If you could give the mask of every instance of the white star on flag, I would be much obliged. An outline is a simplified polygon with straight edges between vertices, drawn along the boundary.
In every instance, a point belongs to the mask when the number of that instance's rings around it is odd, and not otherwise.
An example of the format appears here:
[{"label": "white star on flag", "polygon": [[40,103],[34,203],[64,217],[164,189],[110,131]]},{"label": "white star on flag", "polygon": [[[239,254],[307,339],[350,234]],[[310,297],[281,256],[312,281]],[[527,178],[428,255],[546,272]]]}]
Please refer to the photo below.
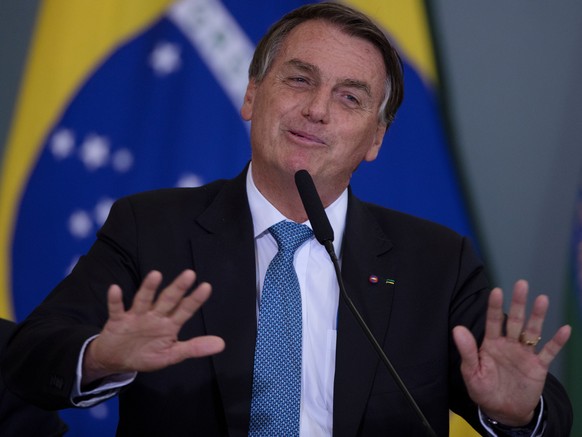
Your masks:
[{"label": "white star on flag", "polygon": [[76,210],[69,218],[69,224],[68,222],[69,232],[75,237],[81,239],[86,238],[90,233],[93,227],[93,224],[90,215],[86,212],[82,210]]},{"label": "white star on flag", "polygon": [[201,177],[193,173],[188,173],[181,176],[176,183],[176,187],[184,188],[193,187],[197,187],[202,186],[204,182]]},{"label": "white star on flag", "polygon": [[176,71],[180,68],[182,62],[180,57],[181,55],[179,46],[175,44],[167,42],[160,42],[155,47],[150,56],[149,61],[150,65],[156,74],[160,76],[165,76]]},{"label": "white star on flag", "polygon": [[93,171],[105,165],[109,158],[110,145],[107,138],[99,135],[91,134],[85,140],[81,146],[79,153],[80,153],[80,158],[88,170]]},{"label": "white star on flag", "polygon": [[102,198],[97,204],[94,209],[94,214],[95,220],[99,227],[103,225],[107,218],[111,208],[114,202],[112,198]]},{"label": "white star on flag", "polygon": [[62,128],[54,133],[50,141],[50,149],[53,155],[57,160],[61,160],[68,157],[73,151],[75,144],[75,140],[74,136],[73,131],[69,129]]},{"label": "white star on flag", "polygon": [[121,149],[113,154],[112,159],[112,165],[115,170],[120,173],[124,173],[131,169],[133,165],[134,159],[133,153],[128,149]]}]

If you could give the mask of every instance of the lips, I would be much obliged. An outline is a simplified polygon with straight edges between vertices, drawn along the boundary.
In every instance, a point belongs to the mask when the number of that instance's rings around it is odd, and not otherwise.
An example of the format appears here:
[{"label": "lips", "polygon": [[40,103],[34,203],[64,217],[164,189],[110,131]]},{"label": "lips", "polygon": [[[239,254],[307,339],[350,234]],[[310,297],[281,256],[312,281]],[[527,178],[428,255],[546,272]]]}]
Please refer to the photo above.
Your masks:
[{"label": "lips", "polygon": [[326,143],[324,140],[317,136],[306,132],[295,130],[289,130],[289,133],[294,137],[299,139],[303,142],[307,142],[325,145]]}]

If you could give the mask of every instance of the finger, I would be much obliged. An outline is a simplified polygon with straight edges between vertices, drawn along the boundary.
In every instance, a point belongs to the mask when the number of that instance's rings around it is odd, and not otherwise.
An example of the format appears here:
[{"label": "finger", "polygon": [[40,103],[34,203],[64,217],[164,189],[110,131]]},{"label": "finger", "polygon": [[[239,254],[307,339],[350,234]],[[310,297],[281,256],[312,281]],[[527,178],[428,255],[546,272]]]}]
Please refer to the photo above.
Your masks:
[{"label": "finger", "polygon": [[186,291],[193,285],[196,276],[193,270],[185,270],[176,277],[173,282],[162,291],[158,297],[154,305],[154,311],[162,316],[166,316],[172,313],[179,304]]},{"label": "finger", "polygon": [[546,343],[540,352],[539,351],[538,357],[545,367],[548,369],[551,363],[569,339],[571,334],[571,327],[568,325],[566,325],[561,327],[550,341]]},{"label": "finger", "polygon": [[137,314],[143,314],[150,310],[157,290],[162,280],[162,276],[160,272],[152,270],[145,277],[139,289],[134,298],[131,310]]},{"label": "finger", "polygon": [[528,283],[524,280],[519,280],[514,284],[513,294],[507,321],[507,337],[512,339],[518,341],[524,326],[526,305],[528,289]]},{"label": "finger", "polygon": [[498,339],[502,334],[502,328],[505,317],[503,311],[503,294],[500,288],[496,288],[491,291],[489,298],[487,312],[485,336],[490,339]]},{"label": "finger", "polygon": [[123,315],[125,311],[122,298],[122,291],[119,286],[114,284],[109,287],[107,295],[107,303],[109,315],[109,319],[114,321],[116,320],[120,320]]},{"label": "finger", "polygon": [[544,295],[540,295],[535,299],[531,314],[526,326],[523,332],[523,338],[529,340],[533,341],[537,339],[541,336],[543,325],[545,318],[549,305],[549,301],[548,297]]},{"label": "finger", "polygon": [[463,373],[472,374],[476,373],[479,368],[479,361],[477,344],[473,335],[466,327],[460,326],[456,326],[453,330],[453,338],[454,340],[462,360],[461,368]]},{"label": "finger", "polygon": [[195,337],[187,341],[179,342],[175,344],[175,356],[178,362],[190,358],[198,358],[213,355],[223,351],[225,347],[224,341],[221,337],[208,335],[208,336]]},{"label": "finger", "polygon": [[211,294],[211,287],[209,283],[202,283],[188,296],[181,300],[172,317],[175,322],[180,326],[184,324],[207,300]]}]

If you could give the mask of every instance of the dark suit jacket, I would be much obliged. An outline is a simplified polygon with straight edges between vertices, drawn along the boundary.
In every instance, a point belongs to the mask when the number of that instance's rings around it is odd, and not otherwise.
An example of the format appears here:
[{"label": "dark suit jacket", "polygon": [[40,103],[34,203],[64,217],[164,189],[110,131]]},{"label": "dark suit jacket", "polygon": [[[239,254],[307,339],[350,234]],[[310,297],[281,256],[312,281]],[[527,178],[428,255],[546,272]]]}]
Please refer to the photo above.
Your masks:
[{"label": "dark suit jacket", "polygon": [[[17,397],[6,389],[4,383],[3,378],[0,378],[0,435],[4,436],[33,437],[41,436],[46,437],[55,437],[64,435],[68,429],[66,425],[60,418],[56,412],[43,410]],[[4,351],[4,347],[16,326],[14,322],[0,318],[0,350]]]},{"label": "dark suit jacket", "polygon": [[[72,387],[79,350],[86,338],[99,332],[107,317],[106,291],[111,282],[121,285],[128,306],[144,275],[152,269],[161,270],[167,283],[186,268],[193,268],[202,280],[213,284],[213,296],[182,329],[182,339],[209,333],[221,336],[226,342],[226,351],[211,358],[190,360],[158,372],[141,373],[120,395],[119,435],[202,435],[246,436],[249,422],[253,360],[256,331],[256,291],[254,241],[243,173],[233,181],[219,181],[200,188],[164,190],[137,195],[117,201],[90,252],[23,325],[4,364],[12,389],[45,407],[60,408],[70,406],[68,398]],[[481,339],[488,288],[482,266],[465,238],[437,225],[360,201],[350,194],[343,250],[342,273],[348,291],[438,435],[448,435],[449,407],[461,414],[479,430],[475,406],[467,396],[459,371],[459,357],[451,338],[451,329],[459,323],[468,327]],[[422,427],[344,304],[339,304],[333,419],[335,436],[423,435]],[[565,435],[571,423],[571,408],[562,387],[550,376],[545,392],[551,435]],[[382,279],[375,285],[368,281],[372,273]],[[393,279],[395,284],[387,284],[384,279]]]}]

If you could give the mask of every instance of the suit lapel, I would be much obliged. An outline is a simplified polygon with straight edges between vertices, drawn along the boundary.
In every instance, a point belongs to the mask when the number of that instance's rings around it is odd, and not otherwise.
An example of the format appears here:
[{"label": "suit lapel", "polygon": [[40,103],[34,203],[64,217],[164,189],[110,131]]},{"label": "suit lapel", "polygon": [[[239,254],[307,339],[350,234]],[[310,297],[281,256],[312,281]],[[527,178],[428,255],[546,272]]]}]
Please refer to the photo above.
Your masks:
[{"label": "suit lapel", "polygon": [[[246,170],[235,179],[226,183],[204,213],[193,224],[192,238],[194,267],[200,281],[209,281],[213,287],[213,295],[201,310],[207,332],[222,337],[226,343],[226,350],[212,358],[230,436],[245,435],[249,425],[254,352],[256,337],[256,271],[252,220],[246,194]],[[350,194],[347,220],[342,253],[342,275],[349,295],[380,343],[386,335],[394,286],[385,283],[385,279],[393,278],[393,266],[389,253],[392,245],[363,204]],[[372,347],[340,297],[334,392],[334,435],[356,435],[373,382],[379,361]],[[376,285],[369,282],[369,275],[377,275],[380,280]]]},{"label": "suit lapel", "polygon": [[226,183],[205,212],[197,219],[192,240],[194,265],[201,281],[207,281],[213,285],[213,294],[209,301],[202,307],[202,314],[207,332],[222,337],[227,344],[224,352],[213,357],[214,368],[229,431],[229,435],[246,435],[249,421],[252,383],[254,348],[256,335],[256,307],[255,250],[252,221],[246,194],[245,171],[235,179]]},{"label": "suit lapel", "polygon": [[[348,294],[370,328],[377,341],[382,344],[388,328],[394,285],[389,280],[394,278],[394,266],[390,252],[392,245],[374,218],[364,205],[350,193],[346,226],[342,252],[342,275]],[[341,297],[338,314],[338,328],[334,393],[333,427],[335,436],[343,435],[356,436],[374,380],[376,369],[381,364],[372,346]],[[378,283],[369,280],[372,275],[378,277]]]}]

